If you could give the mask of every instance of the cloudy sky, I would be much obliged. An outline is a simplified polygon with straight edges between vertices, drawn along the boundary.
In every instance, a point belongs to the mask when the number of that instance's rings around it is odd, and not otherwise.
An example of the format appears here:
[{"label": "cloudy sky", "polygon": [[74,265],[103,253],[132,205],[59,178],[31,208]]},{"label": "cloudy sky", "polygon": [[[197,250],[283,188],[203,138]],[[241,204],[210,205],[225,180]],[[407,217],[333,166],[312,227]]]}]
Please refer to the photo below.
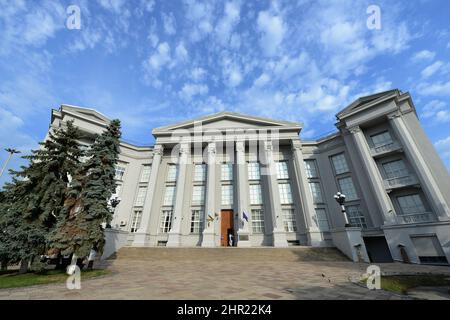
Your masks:
[{"label": "cloudy sky", "polygon": [[[333,131],[336,112],[359,96],[393,88],[411,93],[423,126],[450,169],[450,46],[449,1],[310,1],[220,1],[88,0],[50,1],[0,0],[0,165],[6,158],[5,147],[12,146],[24,151],[34,148],[44,137],[49,125],[51,109],[64,103],[94,108],[110,117],[122,119],[125,140],[139,144],[152,144],[151,128],[219,111],[226,110],[305,123],[301,138],[312,139]],[[375,3],[381,10],[381,30],[367,28],[368,7]],[[68,9],[71,4],[80,7],[81,29],[67,28]],[[9,167],[17,167],[21,162],[16,158]],[[0,179],[0,186],[7,177]]]}]

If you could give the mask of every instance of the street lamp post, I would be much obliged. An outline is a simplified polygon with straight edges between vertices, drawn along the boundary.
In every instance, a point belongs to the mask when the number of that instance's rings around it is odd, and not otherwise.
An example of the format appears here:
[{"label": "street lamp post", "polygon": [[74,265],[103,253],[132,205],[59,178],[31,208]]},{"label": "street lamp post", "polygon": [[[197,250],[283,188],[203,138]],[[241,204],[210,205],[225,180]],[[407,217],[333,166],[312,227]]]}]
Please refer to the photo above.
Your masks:
[{"label": "street lamp post", "polygon": [[7,151],[9,153],[8,157],[3,166],[0,172],[0,177],[1,177],[8,164],[11,159],[13,155],[13,154],[17,154],[21,152],[17,150],[12,148],[6,148],[5,151]]},{"label": "street lamp post", "polygon": [[345,198],[347,197],[343,194],[339,192],[337,192],[334,196],[335,199],[341,207],[341,211],[343,214],[345,222],[345,227],[350,227],[344,203],[345,203]]}]

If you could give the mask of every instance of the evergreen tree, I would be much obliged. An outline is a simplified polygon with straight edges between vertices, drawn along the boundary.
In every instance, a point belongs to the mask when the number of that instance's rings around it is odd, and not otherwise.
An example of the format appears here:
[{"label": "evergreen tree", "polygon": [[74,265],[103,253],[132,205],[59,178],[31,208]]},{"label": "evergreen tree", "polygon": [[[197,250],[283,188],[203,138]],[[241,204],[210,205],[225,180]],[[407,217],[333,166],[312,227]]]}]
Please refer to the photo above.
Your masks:
[{"label": "evergreen tree", "polygon": [[74,254],[78,257],[86,257],[92,249],[102,252],[105,240],[102,223],[109,224],[112,218],[112,214],[108,205],[110,199],[116,188],[115,179],[115,168],[119,154],[120,120],[113,120],[102,134],[97,136],[94,142],[86,154],[87,158],[75,176],[70,186],[65,204],[64,215],[57,227],[50,235],[50,246],[61,250],[61,254]]},{"label": "evergreen tree", "polygon": [[65,128],[59,128],[51,131],[45,141],[40,143],[41,149],[31,151],[31,155],[22,157],[30,161],[28,166],[22,166],[21,171],[10,171],[14,181],[5,187],[6,199],[1,208],[2,222],[6,227],[7,240],[5,246],[8,253],[12,255],[12,261],[20,260],[26,264],[30,261],[38,262],[40,256],[48,253],[47,239],[48,233],[52,231],[62,216],[67,195],[69,182],[79,169],[82,153],[78,141],[81,137],[80,131],[69,120]]},{"label": "evergreen tree", "polygon": [[4,198],[0,205],[0,228],[1,232],[0,241],[0,254],[2,257],[2,265],[4,269],[7,263],[14,263],[23,262],[23,267],[27,267],[29,261],[33,260],[33,258],[43,253],[45,249],[45,235],[41,228],[41,223],[37,220],[25,218],[25,213],[30,210],[29,206],[31,199],[33,185],[30,180],[20,180],[13,176],[13,182],[5,184]]}]

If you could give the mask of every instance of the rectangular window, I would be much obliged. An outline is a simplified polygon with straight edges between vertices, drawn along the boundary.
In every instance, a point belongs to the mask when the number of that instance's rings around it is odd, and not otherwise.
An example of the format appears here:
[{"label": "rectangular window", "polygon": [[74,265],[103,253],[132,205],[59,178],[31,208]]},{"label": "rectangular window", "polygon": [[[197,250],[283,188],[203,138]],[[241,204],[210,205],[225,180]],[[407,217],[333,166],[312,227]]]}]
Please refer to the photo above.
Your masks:
[{"label": "rectangular window", "polygon": [[351,177],[347,177],[345,178],[338,179],[339,186],[340,188],[340,192],[346,196],[346,201],[358,200],[358,197]]},{"label": "rectangular window", "polygon": [[249,163],[248,164],[248,179],[251,180],[260,180],[260,164],[257,162],[251,162]]},{"label": "rectangular window", "polygon": [[230,163],[225,163],[221,165],[221,180],[224,181],[229,181],[233,180],[233,165]]},{"label": "rectangular window", "polygon": [[143,206],[144,204],[147,188],[145,187],[139,187],[138,190],[137,196],[135,201],[135,205],[138,206]]},{"label": "rectangular window", "polygon": [[151,168],[151,166],[149,165],[144,165],[142,168],[140,182],[148,182],[150,178]]},{"label": "rectangular window", "polygon": [[297,231],[295,215],[295,213],[294,209],[284,209],[282,210],[284,223],[284,228],[286,232],[293,232]]},{"label": "rectangular window", "polygon": [[264,233],[265,228],[264,227],[264,211],[261,209],[252,209],[251,211],[251,215],[252,229],[253,233]]},{"label": "rectangular window", "polygon": [[280,200],[281,204],[292,204],[293,202],[292,196],[291,187],[289,183],[281,183],[279,184],[279,188]]},{"label": "rectangular window", "polygon": [[382,165],[388,179],[399,178],[404,177],[409,175],[409,173],[403,160],[397,160],[395,161],[387,162]]},{"label": "rectangular window", "polygon": [[195,165],[194,176],[194,181],[197,182],[202,182],[206,180],[206,165],[204,164],[197,164]]},{"label": "rectangular window", "polygon": [[169,164],[168,166],[167,177],[166,181],[169,182],[175,182],[177,178],[177,174],[178,168],[176,164]]},{"label": "rectangular window", "polygon": [[125,171],[125,167],[121,166],[116,166],[115,169],[115,179],[118,180],[123,180],[123,176]]},{"label": "rectangular window", "polygon": [[401,214],[410,214],[425,213],[426,211],[420,196],[418,195],[420,194],[412,194],[414,195],[401,196],[397,197],[397,199],[401,209]]},{"label": "rectangular window", "polygon": [[193,187],[192,200],[192,204],[197,205],[203,205],[205,201],[205,186],[195,186]]},{"label": "rectangular window", "polygon": [[287,162],[285,161],[279,161],[281,162],[276,162],[277,179],[289,179],[288,166]]},{"label": "rectangular window", "polygon": [[262,204],[262,194],[261,185],[259,184],[251,184],[249,187],[250,204],[253,205],[258,205]]},{"label": "rectangular window", "polygon": [[171,230],[172,222],[172,217],[173,211],[170,209],[166,209],[168,210],[162,210],[161,221],[160,228],[160,232],[163,233],[167,233]]},{"label": "rectangular window", "polygon": [[371,136],[371,139],[374,146],[377,147],[388,145],[393,143],[392,138],[389,132],[388,131],[384,131],[384,132],[374,135]]},{"label": "rectangular window", "polygon": [[176,187],[174,186],[166,186],[163,203],[164,206],[174,206],[175,194]]},{"label": "rectangular window", "polygon": [[191,221],[191,225],[190,232],[193,233],[199,233],[202,231],[203,227],[203,221],[204,217],[203,210],[192,210]]},{"label": "rectangular window", "polygon": [[337,155],[331,156],[331,159],[333,164],[334,170],[336,174],[340,174],[342,173],[349,172],[349,170],[346,159],[343,153]]},{"label": "rectangular window", "polygon": [[315,163],[315,160],[306,160],[305,163],[306,172],[307,178],[317,178],[318,176]]},{"label": "rectangular window", "polygon": [[141,220],[142,216],[142,210],[138,209],[133,211],[133,214],[131,222],[131,227],[130,232],[135,233],[140,227]]},{"label": "rectangular window", "polygon": [[315,208],[317,223],[319,230],[323,232],[328,231],[329,231],[329,225],[326,213],[326,210],[322,208],[317,208],[316,210]]},{"label": "rectangular window", "polygon": [[361,211],[359,206],[354,205],[352,206],[346,206],[346,210],[349,222],[351,226],[359,227],[363,228],[367,228],[367,226],[364,215]]},{"label": "rectangular window", "polygon": [[222,185],[221,191],[222,199],[221,201],[222,205],[232,205],[233,203],[233,185]]},{"label": "rectangular window", "polygon": [[317,203],[323,203],[323,199],[320,186],[320,183],[316,182],[309,182],[310,189],[312,193],[314,202]]}]

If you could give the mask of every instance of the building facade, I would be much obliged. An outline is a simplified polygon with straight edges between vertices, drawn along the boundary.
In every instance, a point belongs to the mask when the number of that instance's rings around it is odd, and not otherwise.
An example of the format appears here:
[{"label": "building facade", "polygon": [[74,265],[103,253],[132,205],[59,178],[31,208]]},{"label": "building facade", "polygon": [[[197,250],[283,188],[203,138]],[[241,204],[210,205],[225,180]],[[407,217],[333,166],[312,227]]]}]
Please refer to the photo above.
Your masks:
[{"label": "building facade", "polygon": [[[120,198],[120,205],[116,206],[111,229],[126,235],[126,246],[191,246],[214,247],[223,246],[256,247],[265,246],[286,247],[292,245],[319,246],[335,246],[352,259],[379,262],[395,260],[416,263],[434,263],[445,264],[450,261],[450,179],[448,171],[421,127],[410,95],[397,90],[391,90],[358,99],[336,115],[337,132],[315,141],[300,140],[301,124],[262,118],[229,112],[223,112],[173,125],[152,129],[155,145],[144,147],[122,142],[119,162],[116,169],[117,189],[114,197]],[[110,119],[93,110],[63,104],[59,110],[52,110],[51,128],[62,126],[70,119],[87,135],[82,144],[91,144],[93,134],[102,132]],[[350,225],[346,227],[346,218],[334,196],[338,191],[346,195],[345,207],[347,219]]]}]

